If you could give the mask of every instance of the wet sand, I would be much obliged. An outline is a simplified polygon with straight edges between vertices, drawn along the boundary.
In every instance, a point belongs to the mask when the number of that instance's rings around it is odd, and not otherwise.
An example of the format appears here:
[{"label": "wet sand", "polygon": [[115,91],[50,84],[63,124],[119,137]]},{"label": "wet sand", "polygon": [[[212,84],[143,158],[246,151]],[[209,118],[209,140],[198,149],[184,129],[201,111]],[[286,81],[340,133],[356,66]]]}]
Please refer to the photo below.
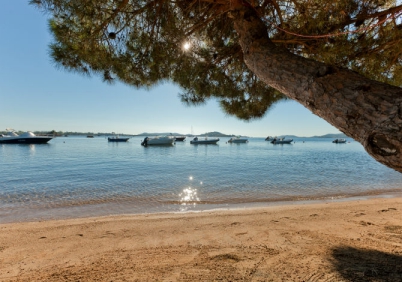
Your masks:
[{"label": "wet sand", "polygon": [[133,215],[18,223],[0,224],[0,281],[402,281],[402,197],[323,203],[313,203],[233,210],[170,214]]}]

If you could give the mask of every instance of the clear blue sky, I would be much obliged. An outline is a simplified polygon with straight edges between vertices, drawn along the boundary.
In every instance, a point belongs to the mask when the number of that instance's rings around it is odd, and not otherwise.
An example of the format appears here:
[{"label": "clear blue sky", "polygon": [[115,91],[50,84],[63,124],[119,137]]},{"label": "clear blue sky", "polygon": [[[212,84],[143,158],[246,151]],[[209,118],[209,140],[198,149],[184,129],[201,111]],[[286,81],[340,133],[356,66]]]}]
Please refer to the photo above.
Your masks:
[{"label": "clear blue sky", "polygon": [[148,90],[140,90],[118,83],[111,85],[104,83],[97,77],[85,77],[56,68],[48,54],[48,46],[52,39],[48,29],[46,16],[34,7],[29,5],[27,0],[14,0],[12,1],[2,1],[0,12],[0,30],[1,34],[0,53],[0,130],[7,128],[25,131],[49,130],[87,132],[113,132],[132,134],[138,134],[144,132],[176,132],[185,134],[190,133],[199,134],[211,131],[257,137],[289,134],[303,136],[323,135],[329,133],[340,133],[337,129],[313,114],[301,105],[293,101],[280,103],[270,111],[262,119],[250,122],[245,122],[224,114],[216,101],[211,100],[204,106],[188,107],[181,103],[178,97],[180,87],[167,83]]}]

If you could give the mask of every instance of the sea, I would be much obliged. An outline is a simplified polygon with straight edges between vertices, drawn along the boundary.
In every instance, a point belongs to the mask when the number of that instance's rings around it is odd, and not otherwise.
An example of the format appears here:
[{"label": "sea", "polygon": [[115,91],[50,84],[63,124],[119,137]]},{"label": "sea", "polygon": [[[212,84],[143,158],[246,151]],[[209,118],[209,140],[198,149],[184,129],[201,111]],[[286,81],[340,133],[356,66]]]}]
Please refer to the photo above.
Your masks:
[{"label": "sea", "polygon": [[114,215],[175,212],[193,212],[220,209],[232,209],[315,201],[335,201],[354,198],[362,199],[375,196],[388,197],[400,196],[402,192],[402,174],[382,165],[369,156],[360,143],[348,138],[346,144],[333,144],[331,138],[295,138],[292,144],[274,145],[262,138],[250,138],[247,144],[227,144],[229,138],[221,137],[217,145],[191,145],[189,136],[184,142],[177,142],[172,146],[152,146],[144,147],[140,145],[144,137],[133,137],[123,143],[108,142],[107,136],[96,136],[90,139],[83,136],[57,137],[45,144],[34,145],[10,144],[0,144],[0,223],[34,221]]}]

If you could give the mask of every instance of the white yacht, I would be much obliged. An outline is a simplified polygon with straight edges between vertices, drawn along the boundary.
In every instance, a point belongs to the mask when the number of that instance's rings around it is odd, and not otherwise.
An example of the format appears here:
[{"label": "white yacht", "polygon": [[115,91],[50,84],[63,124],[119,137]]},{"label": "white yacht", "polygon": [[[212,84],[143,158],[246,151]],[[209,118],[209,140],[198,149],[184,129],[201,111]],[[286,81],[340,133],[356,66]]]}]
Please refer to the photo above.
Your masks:
[{"label": "white yacht", "polygon": [[219,140],[219,138],[213,138],[209,139],[206,137],[203,139],[201,139],[197,137],[194,138],[194,139],[190,141],[190,144],[216,144]]},{"label": "white yacht", "polygon": [[248,141],[248,139],[247,138],[243,138],[239,136],[235,137],[233,137],[228,140],[227,142],[230,143],[247,143]]},{"label": "white yacht", "polygon": [[0,135],[0,144],[42,144],[46,143],[52,139],[52,137],[46,136],[37,136],[33,133],[29,131],[23,133],[19,135],[13,130],[11,129],[6,129],[7,133],[5,134]]},{"label": "white yacht", "polygon": [[170,136],[159,136],[155,137],[145,137],[143,141],[142,140],[141,145],[145,147],[151,145],[170,145],[174,144],[175,140],[175,138]]}]

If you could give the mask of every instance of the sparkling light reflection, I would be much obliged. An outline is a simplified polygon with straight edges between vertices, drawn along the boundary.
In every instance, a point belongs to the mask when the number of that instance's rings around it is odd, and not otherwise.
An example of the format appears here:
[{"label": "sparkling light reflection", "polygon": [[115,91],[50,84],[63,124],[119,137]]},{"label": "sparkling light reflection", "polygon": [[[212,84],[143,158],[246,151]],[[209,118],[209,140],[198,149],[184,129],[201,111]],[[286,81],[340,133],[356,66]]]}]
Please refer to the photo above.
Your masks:
[{"label": "sparkling light reflection", "polygon": [[29,144],[29,152],[31,156],[35,155],[36,151],[36,148],[34,144]]},{"label": "sparkling light reflection", "polygon": [[195,206],[197,201],[198,203],[200,200],[197,195],[197,189],[196,189],[189,187],[184,189],[183,189],[182,193],[179,194],[181,205],[185,206],[187,205],[191,205]]}]

